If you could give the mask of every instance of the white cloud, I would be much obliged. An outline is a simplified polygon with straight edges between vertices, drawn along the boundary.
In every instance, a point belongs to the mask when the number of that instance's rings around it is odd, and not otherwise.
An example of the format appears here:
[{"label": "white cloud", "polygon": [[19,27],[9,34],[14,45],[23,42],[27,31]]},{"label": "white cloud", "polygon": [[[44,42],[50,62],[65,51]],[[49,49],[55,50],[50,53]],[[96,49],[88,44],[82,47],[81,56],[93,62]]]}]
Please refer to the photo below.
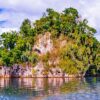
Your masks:
[{"label": "white cloud", "polygon": [[72,3],[72,6],[78,9],[83,18],[84,18],[88,19],[89,25],[93,27],[97,30],[97,34],[95,36],[100,42],[100,32],[99,34],[100,30],[100,0],[93,0],[95,1],[87,0],[79,0],[79,3],[75,2]]},{"label": "white cloud", "polygon": [[4,32],[17,31],[18,31],[18,28],[0,28],[0,34],[2,34]]},{"label": "white cloud", "polygon": [[91,2],[91,0],[84,0],[84,4],[83,2],[82,4],[83,1],[81,0],[80,0],[80,4],[81,8],[80,11],[83,17],[87,18],[89,22],[90,25],[96,28],[99,28],[100,30],[100,23],[98,26],[98,21],[100,21],[100,12],[99,14],[100,9],[100,5],[98,4],[100,4],[100,0],[96,0]]},{"label": "white cloud", "polygon": [[[100,5],[99,7],[100,1],[100,0],[93,0],[95,1],[87,0],[0,0],[0,8],[2,8],[6,9],[5,11],[0,14],[0,21],[5,20],[7,20],[7,22],[2,25],[2,27],[11,28],[15,28],[15,27],[19,28],[21,24],[22,21],[26,18],[28,18],[32,20],[33,21],[37,19],[42,16],[42,14],[46,9],[47,8],[52,8],[58,11],[61,11],[68,7],[73,7],[77,8],[79,12],[83,17],[83,18],[87,18],[89,22],[90,25],[96,28],[98,32],[100,31],[100,15],[99,10],[100,12]],[[100,40],[100,35],[98,35],[99,33],[97,34],[98,39]]]},{"label": "white cloud", "polygon": [[95,35],[95,36],[99,42],[100,40],[100,33],[96,34]]},{"label": "white cloud", "polygon": [[[5,8],[6,10],[5,12],[0,14],[0,20],[7,20],[9,21],[2,26],[11,27],[17,27],[15,26],[19,27],[22,21],[26,18],[28,18],[34,21],[35,20],[42,16],[42,13],[45,12],[46,9],[49,8],[53,8],[60,11],[64,9],[63,8],[67,7],[68,2],[67,4],[66,0],[62,0],[64,1],[62,2],[59,0],[54,0],[56,1],[50,0],[51,1],[45,0],[36,0],[38,1],[34,0],[9,0],[3,1],[5,0],[0,0],[0,6],[1,8]],[[62,3],[59,3],[60,2]]]}]

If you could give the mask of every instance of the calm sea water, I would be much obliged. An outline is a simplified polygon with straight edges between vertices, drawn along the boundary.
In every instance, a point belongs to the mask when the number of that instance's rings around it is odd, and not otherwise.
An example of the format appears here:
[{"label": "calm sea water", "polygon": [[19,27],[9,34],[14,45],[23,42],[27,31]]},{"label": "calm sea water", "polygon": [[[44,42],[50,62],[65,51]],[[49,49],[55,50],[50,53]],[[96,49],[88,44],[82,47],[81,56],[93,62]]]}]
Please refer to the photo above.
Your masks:
[{"label": "calm sea water", "polygon": [[0,100],[100,100],[100,78],[94,78],[78,79],[64,78],[66,79],[58,78],[47,78],[49,79],[43,78],[22,78],[24,79],[18,78],[11,79],[7,78],[0,78]]}]

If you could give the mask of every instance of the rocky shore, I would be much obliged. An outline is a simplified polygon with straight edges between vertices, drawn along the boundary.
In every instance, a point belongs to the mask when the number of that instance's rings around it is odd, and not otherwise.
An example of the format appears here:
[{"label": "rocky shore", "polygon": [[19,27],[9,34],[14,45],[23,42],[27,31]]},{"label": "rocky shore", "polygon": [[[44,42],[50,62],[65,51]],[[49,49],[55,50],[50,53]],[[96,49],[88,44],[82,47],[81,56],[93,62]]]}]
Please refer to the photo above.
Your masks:
[{"label": "rocky shore", "polygon": [[[0,66],[0,77],[78,77],[81,75],[69,75],[65,73],[58,67],[53,67],[48,70],[50,71],[45,70],[44,65],[45,64],[41,61],[40,61],[35,65],[37,66],[32,67],[27,65],[27,64],[23,67],[22,65],[16,64],[10,67],[4,66]],[[39,56],[44,55],[48,52],[52,52],[53,48],[53,41],[50,39],[51,35],[50,33],[47,33],[45,34],[41,36],[41,34],[38,38],[38,41],[36,43],[33,48],[33,51],[37,53]],[[55,63],[58,61],[51,61],[48,63],[53,64],[51,63]]]},{"label": "rocky shore", "polygon": [[46,73],[45,74],[45,70],[42,65],[40,68],[41,63],[39,63],[36,67],[32,68],[33,67],[30,67],[26,66],[28,67],[23,67],[19,65],[17,65],[17,64],[12,67],[7,67],[3,66],[3,68],[1,65],[0,70],[0,77],[6,77],[21,78],[27,78],[25,77],[30,78],[35,77],[39,77],[42,78],[40,77],[47,78],[51,78],[49,77],[53,78],[52,77],[56,78],[63,77],[61,78],[66,77],[82,77],[82,75],[69,75],[63,72],[62,72],[60,68],[55,68],[49,69],[51,70]]}]

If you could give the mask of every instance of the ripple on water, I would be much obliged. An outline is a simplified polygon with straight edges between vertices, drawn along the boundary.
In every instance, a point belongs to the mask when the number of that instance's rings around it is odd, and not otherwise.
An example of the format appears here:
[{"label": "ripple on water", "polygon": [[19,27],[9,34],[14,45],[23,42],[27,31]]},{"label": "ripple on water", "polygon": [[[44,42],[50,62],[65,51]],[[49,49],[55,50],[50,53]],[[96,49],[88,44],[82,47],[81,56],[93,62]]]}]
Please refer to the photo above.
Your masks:
[{"label": "ripple on water", "polygon": [[4,78],[0,79],[0,100],[100,100],[100,78],[95,78],[79,79],[79,80],[77,79],[75,80],[67,78],[64,79],[60,78],[49,78],[51,79],[43,78],[28,78],[20,79],[22,78],[12,79],[2,79]]},{"label": "ripple on water", "polygon": [[100,100],[100,93],[98,96],[97,94],[85,93],[81,94],[77,93],[72,93],[74,94],[69,94],[56,96],[50,96],[42,100]]}]

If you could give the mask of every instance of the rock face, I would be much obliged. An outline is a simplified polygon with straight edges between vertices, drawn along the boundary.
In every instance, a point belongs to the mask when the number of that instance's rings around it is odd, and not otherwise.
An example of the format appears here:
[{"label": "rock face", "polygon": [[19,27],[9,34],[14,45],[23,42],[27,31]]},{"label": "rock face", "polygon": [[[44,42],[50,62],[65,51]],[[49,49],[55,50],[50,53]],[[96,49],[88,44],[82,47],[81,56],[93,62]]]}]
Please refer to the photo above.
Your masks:
[{"label": "rock face", "polygon": [[[45,70],[42,62],[40,62],[33,68],[31,67],[27,68],[29,67],[22,68],[24,67],[17,65],[12,66],[14,67],[4,67],[0,68],[0,77],[63,77],[64,75],[64,74],[61,70],[60,68],[51,68],[49,72],[46,74],[44,74],[44,72]],[[33,69],[35,71],[33,74]]]},{"label": "rock face", "polygon": [[17,65],[15,65],[11,67],[1,67],[0,70],[0,77],[32,77],[33,73],[32,75],[32,67],[28,68],[29,67],[22,68],[24,67]]},{"label": "rock face", "polygon": [[[51,39],[51,34],[48,32],[47,32],[43,35],[41,35],[37,38],[39,38],[36,44],[34,45],[33,50],[35,51],[40,55],[44,55],[48,52],[52,52],[53,48],[53,41]],[[35,76],[38,77],[63,77],[63,74],[60,68],[51,68],[50,71],[45,74],[44,75],[45,70],[44,67],[43,62],[39,61],[41,62],[37,62],[39,63],[34,67],[35,72],[36,72]],[[56,63],[56,61],[53,61],[54,62]],[[52,60],[51,62],[52,64]]]},{"label": "rock face", "polygon": [[45,77],[43,74],[44,68],[43,64],[44,63],[40,62],[34,67],[35,72],[35,76],[38,77]]},{"label": "rock face", "polygon": [[[45,70],[43,61],[40,60],[35,67],[29,67],[26,63],[26,66],[24,67],[21,65],[16,64],[11,67],[1,66],[0,69],[0,76],[3,77],[70,77],[62,71],[59,67],[52,67],[48,70]],[[37,40],[33,48],[34,53],[35,52],[37,52],[38,55],[41,56],[47,54],[49,51],[51,54],[54,49],[53,45],[53,41],[51,39],[51,34],[48,32],[47,32],[43,35],[39,35]],[[51,59],[48,61],[49,65],[53,66],[52,65],[52,64],[55,65],[57,65],[59,62],[59,58],[55,57],[54,58],[56,59]],[[64,46],[66,43],[65,39],[64,41],[61,42],[60,46]],[[72,77],[74,76],[69,76]]]},{"label": "rock face", "polygon": [[10,68],[3,66],[5,67],[0,66],[0,76],[3,77],[10,77],[11,72]]},{"label": "rock face", "polygon": [[39,38],[36,44],[34,45],[33,50],[40,54],[46,54],[48,52],[52,51],[53,47],[53,43],[51,39],[50,40],[51,34],[48,32],[43,35],[41,35],[37,38]]},{"label": "rock face", "polygon": [[57,68],[52,68],[49,73],[48,76],[49,77],[64,77],[64,74],[61,69],[56,67]]}]

